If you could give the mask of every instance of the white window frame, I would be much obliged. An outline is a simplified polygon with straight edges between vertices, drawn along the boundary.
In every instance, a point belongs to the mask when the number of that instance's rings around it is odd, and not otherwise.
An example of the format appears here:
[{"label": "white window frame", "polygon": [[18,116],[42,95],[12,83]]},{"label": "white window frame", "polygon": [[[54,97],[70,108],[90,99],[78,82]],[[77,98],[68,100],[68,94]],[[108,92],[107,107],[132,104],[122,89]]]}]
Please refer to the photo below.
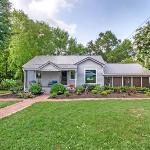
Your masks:
[{"label": "white window frame", "polygon": [[[93,85],[97,84],[97,69],[95,68],[85,68],[84,71],[84,84],[95,84]],[[96,72],[96,83],[86,83],[86,79],[85,74],[86,76],[86,70],[95,70]]]}]

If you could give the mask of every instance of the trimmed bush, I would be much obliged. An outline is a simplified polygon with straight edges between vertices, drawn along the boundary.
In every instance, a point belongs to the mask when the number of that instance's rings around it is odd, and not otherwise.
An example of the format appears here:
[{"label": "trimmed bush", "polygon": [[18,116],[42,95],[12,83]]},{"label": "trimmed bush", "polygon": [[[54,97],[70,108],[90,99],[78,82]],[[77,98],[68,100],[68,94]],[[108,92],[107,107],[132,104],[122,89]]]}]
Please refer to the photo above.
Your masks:
[{"label": "trimmed bush", "polygon": [[148,96],[150,96],[150,91],[147,91],[146,94]]},{"label": "trimmed bush", "polygon": [[66,89],[64,85],[60,83],[55,83],[57,84],[53,84],[51,87],[51,91],[49,92],[54,93],[56,93],[58,95],[65,94],[63,93],[67,90]]},{"label": "trimmed bush", "polygon": [[98,91],[94,89],[90,92],[93,94],[97,94],[98,92]]},{"label": "trimmed bush", "polygon": [[20,98],[25,98],[23,99],[32,98],[34,97],[31,92],[26,93],[24,92],[20,92],[16,95]]},{"label": "trimmed bush", "polygon": [[70,94],[69,91],[65,91],[64,94],[67,98]]},{"label": "trimmed bush", "polygon": [[85,88],[82,84],[80,87],[79,85],[76,89],[76,92],[79,91],[82,93],[85,91]]},{"label": "trimmed bush", "polygon": [[29,90],[32,94],[37,95],[41,94],[42,89],[41,84],[37,83],[33,83],[30,85],[30,89]]},{"label": "trimmed bush", "polygon": [[107,91],[102,91],[100,94],[104,96],[107,96],[108,95]]},{"label": "trimmed bush", "polygon": [[80,89],[77,89],[76,93],[77,95],[81,95],[81,93],[82,93]]},{"label": "trimmed bush", "polygon": [[55,92],[53,93],[51,93],[50,97],[52,98],[56,98],[57,97],[57,93]]}]

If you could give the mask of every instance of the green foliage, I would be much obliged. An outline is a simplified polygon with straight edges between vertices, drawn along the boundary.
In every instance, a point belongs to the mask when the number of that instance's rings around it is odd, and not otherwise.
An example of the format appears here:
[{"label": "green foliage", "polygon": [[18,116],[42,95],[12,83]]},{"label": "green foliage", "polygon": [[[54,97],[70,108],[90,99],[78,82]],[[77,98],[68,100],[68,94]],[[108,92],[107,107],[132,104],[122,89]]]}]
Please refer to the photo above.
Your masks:
[{"label": "green foliage", "polygon": [[95,89],[94,89],[92,90],[91,91],[92,94],[97,94],[99,92]]},{"label": "green foliage", "polygon": [[88,50],[87,53],[91,55],[93,54],[97,55],[101,55],[106,62],[108,60],[107,55],[110,52],[120,43],[120,40],[117,39],[115,35],[115,33],[114,35],[111,31],[107,31],[104,33],[100,32],[102,33],[100,33],[98,39],[97,37],[96,41],[92,42],[94,41],[90,41],[87,45]]},{"label": "green foliage", "polygon": [[32,98],[35,96],[30,92],[26,93],[24,92],[20,92],[16,95],[20,98],[25,98],[23,99]]},{"label": "green foliage", "polygon": [[79,89],[77,89],[76,92],[77,95],[81,95],[82,91]]},{"label": "green foliage", "polygon": [[109,93],[106,91],[102,91],[100,94],[104,96],[107,96]]},{"label": "green foliage", "polygon": [[79,91],[82,93],[85,91],[85,87],[82,85],[77,87],[76,88],[76,92]]},{"label": "green foliage", "polygon": [[1,84],[3,85],[1,86],[5,89],[11,90],[13,88],[17,86],[17,84],[16,80],[10,79],[4,79]]},{"label": "green foliage", "polygon": [[94,89],[95,87],[95,85],[87,84],[86,84],[81,85],[83,86],[84,90],[89,92],[90,91]]},{"label": "green foliage", "polygon": [[67,98],[70,94],[69,91],[65,91],[64,94]]},{"label": "green foliage", "polygon": [[8,56],[9,52],[8,50],[10,37],[11,35],[11,29],[10,18],[9,20],[10,16],[10,8],[11,10],[9,0],[1,0],[0,3],[0,79],[7,78],[8,72]]},{"label": "green foliage", "polygon": [[66,90],[65,86],[64,85],[60,83],[55,83],[57,84],[53,84],[51,87],[51,91],[49,92],[53,93],[57,93],[57,95],[64,94],[64,93]]},{"label": "green foliage", "polygon": [[37,83],[32,83],[30,86],[29,90],[32,94],[36,95],[41,94],[42,89],[41,84]]},{"label": "green foliage", "polygon": [[54,92],[50,94],[51,99],[52,98],[56,98],[58,94],[55,92]]},{"label": "green foliage", "polygon": [[111,62],[115,63],[122,62],[125,58],[126,60],[128,59],[132,60],[131,56],[132,52],[132,44],[130,40],[125,39],[123,42],[118,45],[115,49],[110,51],[107,55],[107,62]]},{"label": "green foliage", "polygon": [[150,43],[150,22],[149,22],[135,31],[137,32],[136,33],[134,37],[134,41],[133,44],[135,48],[134,49],[136,56],[137,60],[141,62],[144,66],[150,68],[150,51],[149,47]]},{"label": "green foliage", "polygon": [[146,94],[148,96],[150,96],[150,91],[147,91]]}]

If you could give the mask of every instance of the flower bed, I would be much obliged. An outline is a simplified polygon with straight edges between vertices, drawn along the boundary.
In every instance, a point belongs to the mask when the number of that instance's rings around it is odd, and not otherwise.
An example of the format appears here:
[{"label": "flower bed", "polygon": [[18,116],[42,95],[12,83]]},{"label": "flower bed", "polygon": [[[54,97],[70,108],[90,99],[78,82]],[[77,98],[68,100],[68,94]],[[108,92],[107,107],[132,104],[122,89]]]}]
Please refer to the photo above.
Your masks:
[{"label": "flower bed", "polygon": [[[96,85],[97,86],[89,85],[83,85],[76,88],[74,93],[69,93],[69,91],[67,89],[62,92],[59,94],[55,92],[51,92],[50,94],[50,98],[63,99],[68,99],[85,98],[149,98],[150,96],[150,88],[132,87],[112,87]],[[62,84],[61,86],[63,86]]]}]

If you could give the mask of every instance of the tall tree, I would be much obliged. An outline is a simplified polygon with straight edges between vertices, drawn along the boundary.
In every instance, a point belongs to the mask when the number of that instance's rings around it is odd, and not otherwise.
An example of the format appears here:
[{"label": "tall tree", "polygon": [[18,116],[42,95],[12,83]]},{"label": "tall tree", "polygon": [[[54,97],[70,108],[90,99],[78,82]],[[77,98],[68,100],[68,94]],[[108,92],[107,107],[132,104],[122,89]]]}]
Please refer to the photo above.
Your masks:
[{"label": "tall tree", "polygon": [[9,40],[11,33],[10,16],[10,4],[8,0],[1,0],[0,3],[0,77],[1,79],[4,75],[6,78],[7,74],[7,66],[8,50]]},{"label": "tall tree", "polygon": [[132,49],[132,44],[130,40],[126,39],[121,43],[113,50],[108,53],[107,54],[107,61],[110,62],[116,63],[121,62],[126,59],[126,60],[128,59],[129,61],[129,58],[132,59],[132,51],[133,47]]},{"label": "tall tree", "polygon": [[150,68],[150,22],[147,23],[142,27],[136,30],[136,33],[134,37],[134,49],[136,53],[136,57],[138,61],[139,61],[146,67]]},{"label": "tall tree", "polygon": [[110,31],[106,31],[105,33],[101,32],[99,35],[99,37],[95,40],[97,41],[92,42],[94,41],[90,41],[87,45],[87,47],[90,53],[96,55],[101,55],[104,59],[106,62],[108,58],[107,59],[107,54],[117,47],[117,46],[120,42],[120,40],[118,40],[114,33],[113,33]]}]

